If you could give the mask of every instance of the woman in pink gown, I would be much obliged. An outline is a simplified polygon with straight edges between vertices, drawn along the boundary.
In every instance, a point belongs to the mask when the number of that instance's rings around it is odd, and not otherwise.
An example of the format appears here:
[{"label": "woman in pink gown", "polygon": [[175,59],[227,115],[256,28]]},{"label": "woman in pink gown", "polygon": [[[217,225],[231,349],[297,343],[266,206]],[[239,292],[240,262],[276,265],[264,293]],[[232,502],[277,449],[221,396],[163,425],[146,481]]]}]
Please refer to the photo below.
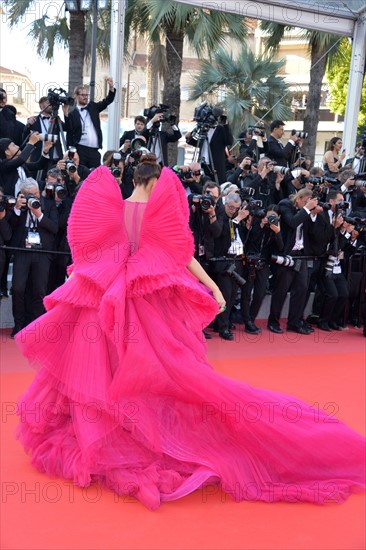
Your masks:
[{"label": "woman in pink gown", "polygon": [[[123,201],[118,185],[105,166],[96,169],[83,184],[76,198],[69,221],[68,235],[74,260],[69,280],[44,300],[47,312],[15,337],[23,352],[38,370],[34,381],[19,403],[20,422],[17,435],[38,470],[49,475],[67,479],[82,487],[98,482],[120,494],[134,496],[152,510],[163,502],[180,498],[207,484],[217,484],[236,500],[280,501],[325,503],[343,501],[353,492],[359,492],[365,489],[365,439],[340,421],[329,423],[327,415],[292,396],[253,387],[217,374],[208,363],[202,331],[225,304],[219,289],[193,259],[193,239],[188,227],[188,208],[185,193],[178,178],[167,167],[160,171],[156,164],[147,162],[139,166],[135,174],[135,192],[128,201]],[[295,412],[296,421],[290,423],[283,410]]]}]

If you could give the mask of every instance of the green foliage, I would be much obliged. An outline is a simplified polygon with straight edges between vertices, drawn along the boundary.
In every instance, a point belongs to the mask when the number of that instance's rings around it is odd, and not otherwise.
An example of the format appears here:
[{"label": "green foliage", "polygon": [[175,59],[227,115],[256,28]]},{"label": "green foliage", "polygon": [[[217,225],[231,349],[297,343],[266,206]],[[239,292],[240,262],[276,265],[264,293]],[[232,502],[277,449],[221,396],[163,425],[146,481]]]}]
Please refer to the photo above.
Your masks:
[{"label": "green foliage", "polygon": [[[327,71],[326,75],[329,87],[330,100],[328,102],[331,112],[343,115],[345,114],[349,80],[349,74],[351,59],[351,55],[352,49],[348,39],[344,38],[341,43],[340,54],[335,60],[331,68]],[[362,96],[358,120],[359,127],[366,124],[366,80],[365,78],[362,90]]]},{"label": "green foliage", "polygon": [[254,123],[260,118],[267,120],[281,119],[285,120],[290,114],[290,109],[288,103],[287,85],[283,77],[276,75],[285,62],[281,61],[272,61],[271,57],[261,55],[257,56],[244,45],[240,49],[235,60],[232,53],[222,49],[216,50],[213,56],[215,61],[205,60],[201,61],[201,72],[194,80],[194,84],[191,94],[191,99],[197,99],[204,95],[213,94],[218,97],[222,94],[223,100],[214,102],[223,106],[228,116],[228,120],[235,135],[239,133],[242,128]]}]

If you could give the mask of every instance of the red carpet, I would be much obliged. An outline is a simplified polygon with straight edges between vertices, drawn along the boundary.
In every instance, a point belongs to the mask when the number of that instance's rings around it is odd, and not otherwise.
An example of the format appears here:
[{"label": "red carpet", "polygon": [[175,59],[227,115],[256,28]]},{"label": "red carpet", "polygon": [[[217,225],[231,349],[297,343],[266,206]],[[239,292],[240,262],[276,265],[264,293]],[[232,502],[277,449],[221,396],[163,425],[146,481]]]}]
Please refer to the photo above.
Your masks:
[{"label": "red carpet", "polygon": [[[72,486],[69,482],[49,478],[35,471],[14,436],[17,419],[15,412],[15,402],[32,380],[33,374],[6,333],[0,333],[1,396],[2,406],[1,484],[2,488],[1,548],[5,550],[76,549],[94,550],[105,549],[240,549],[261,550],[274,549],[339,550],[364,549],[366,538],[365,525],[366,499],[364,495],[353,495],[345,504],[322,507],[309,504],[272,504],[244,502],[237,504],[214,487],[198,491],[180,500],[162,505],[156,512],[150,512],[133,499],[116,497],[112,492],[94,486],[83,490]],[[258,336],[251,336],[237,330],[235,342],[224,342],[215,335],[208,345],[209,358],[216,370],[231,377],[244,380],[253,385],[295,395],[345,422],[358,432],[365,434],[365,340],[358,331],[352,329],[347,332],[322,333],[317,331],[311,337],[294,334],[274,335],[265,330]]]}]

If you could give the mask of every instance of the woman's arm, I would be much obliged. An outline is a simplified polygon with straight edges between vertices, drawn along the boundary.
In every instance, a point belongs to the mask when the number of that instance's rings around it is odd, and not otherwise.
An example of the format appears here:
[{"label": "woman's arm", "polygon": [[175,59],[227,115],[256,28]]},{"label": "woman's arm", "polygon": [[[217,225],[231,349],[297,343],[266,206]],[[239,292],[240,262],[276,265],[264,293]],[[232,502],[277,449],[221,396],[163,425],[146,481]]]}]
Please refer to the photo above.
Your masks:
[{"label": "woman's arm", "polygon": [[334,162],[334,158],[336,155],[331,151],[327,151],[325,155],[324,154],[324,158],[323,162],[327,163],[330,172],[335,172],[333,173],[339,172],[339,170],[342,165],[342,159],[343,161],[345,155],[343,154],[341,155],[337,161],[338,162]]},{"label": "woman's arm", "polygon": [[191,261],[187,266],[188,270],[201,282],[208,288],[211,290],[215,299],[219,305],[222,312],[225,309],[226,303],[224,298],[219,288],[216,284],[208,275],[196,259],[192,257]]}]

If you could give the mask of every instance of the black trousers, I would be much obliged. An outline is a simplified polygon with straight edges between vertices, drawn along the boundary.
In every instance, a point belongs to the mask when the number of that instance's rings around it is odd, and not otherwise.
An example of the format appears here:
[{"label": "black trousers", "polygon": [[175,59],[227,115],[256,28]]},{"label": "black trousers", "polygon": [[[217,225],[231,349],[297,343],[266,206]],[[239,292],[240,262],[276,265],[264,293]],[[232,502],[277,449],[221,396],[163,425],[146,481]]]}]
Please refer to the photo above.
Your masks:
[{"label": "black trousers", "polygon": [[85,166],[88,168],[95,168],[101,165],[101,156],[99,152],[98,148],[93,148],[78,144],[76,147],[80,159],[79,164]]},{"label": "black trousers", "polygon": [[24,327],[27,323],[41,316],[45,311],[43,304],[43,299],[46,294],[50,262],[50,257],[46,254],[34,252],[16,252],[14,255],[12,288],[12,306],[15,328],[19,330]]},{"label": "black trousers", "polygon": [[244,267],[244,277],[247,281],[241,290],[241,312],[244,323],[255,320],[257,316],[265,296],[268,278],[271,270],[267,264],[262,270],[255,270],[255,279],[251,280],[249,269]]},{"label": "black trousers", "polygon": [[[238,284],[233,277],[225,273],[225,265],[230,265],[230,263],[227,264],[223,263],[219,263],[214,274],[214,279],[222,293],[226,303],[226,310],[218,315],[217,316],[215,322],[216,327],[219,332],[229,329],[230,321],[230,314],[236,298],[238,288]],[[243,276],[243,267],[242,260],[235,261],[235,269],[239,275]]]},{"label": "black trousers", "polygon": [[343,324],[343,318],[344,312],[349,295],[348,284],[344,275],[342,273],[338,274],[334,274],[329,277],[324,274],[322,278],[322,288],[324,292],[325,298],[319,321],[322,322],[329,322],[329,321]]},{"label": "black trousers", "polygon": [[290,291],[290,300],[287,327],[298,328],[302,325],[304,309],[306,305],[308,282],[309,281],[307,264],[306,260],[300,260],[300,268],[298,272],[293,268],[277,266],[276,274],[276,278],[274,282],[274,288],[272,296],[270,312],[268,323],[278,325],[280,320],[281,313],[288,291]]}]

